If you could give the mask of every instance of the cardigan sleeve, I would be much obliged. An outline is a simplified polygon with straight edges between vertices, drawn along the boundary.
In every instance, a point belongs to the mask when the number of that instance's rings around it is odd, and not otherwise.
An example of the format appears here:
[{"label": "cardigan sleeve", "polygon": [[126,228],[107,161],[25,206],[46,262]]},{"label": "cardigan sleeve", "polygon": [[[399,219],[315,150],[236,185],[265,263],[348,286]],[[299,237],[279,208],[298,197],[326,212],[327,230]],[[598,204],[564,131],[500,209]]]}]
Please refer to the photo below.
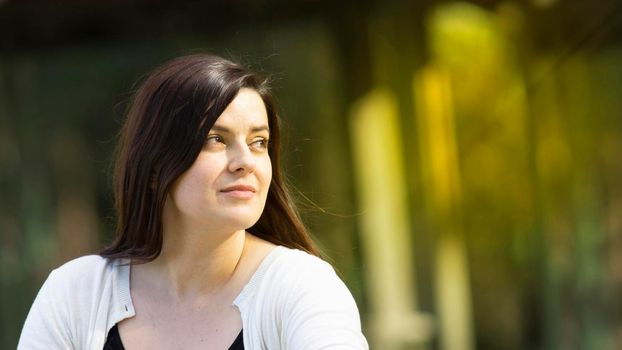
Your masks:
[{"label": "cardigan sleeve", "polygon": [[283,349],[309,350],[326,349],[368,349],[368,345],[362,332],[359,314],[356,304],[351,294],[345,285],[328,263],[317,259],[316,263],[298,268],[296,281],[288,290],[282,316],[283,322],[283,332],[281,336]]},{"label": "cardigan sleeve", "polygon": [[64,288],[59,280],[55,270],[51,272],[47,279],[39,291],[31,307],[22,330],[17,349],[19,350],[56,349],[73,349],[69,324],[69,320],[67,304],[67,298],[62,296]]}]

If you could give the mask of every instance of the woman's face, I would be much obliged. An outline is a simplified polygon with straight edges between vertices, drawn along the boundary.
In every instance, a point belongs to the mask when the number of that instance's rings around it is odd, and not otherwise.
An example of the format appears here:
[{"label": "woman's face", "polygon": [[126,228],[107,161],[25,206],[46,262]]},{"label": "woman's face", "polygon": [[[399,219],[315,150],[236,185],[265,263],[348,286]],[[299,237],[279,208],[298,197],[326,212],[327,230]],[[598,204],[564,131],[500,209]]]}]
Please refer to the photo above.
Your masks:
[{"label": "woman's face", "polygon": [[173,218],[173,224],[215,231],[231,232],[248,228],[256,222],[263,212],[272,175],[271,161],[268,152],[269,129],[266,108],[260,96],[255,90],[243,88],[218,118],[209,132],[204,146],[191,167],[177,179],[172,188],[165,207],[164,219]]}]

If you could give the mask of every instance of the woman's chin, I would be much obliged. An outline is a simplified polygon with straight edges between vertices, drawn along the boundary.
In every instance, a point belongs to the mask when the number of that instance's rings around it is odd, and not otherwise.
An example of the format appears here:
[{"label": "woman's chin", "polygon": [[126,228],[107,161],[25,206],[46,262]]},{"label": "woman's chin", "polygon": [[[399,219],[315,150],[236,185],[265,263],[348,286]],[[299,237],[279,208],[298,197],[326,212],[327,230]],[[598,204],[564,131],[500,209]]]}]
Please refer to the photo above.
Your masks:
[{"label": "woman's chin", "polygon": [[235,232],[242,230],[245,230],[253,226],[259,219],[260,215],[235,215],[233,216],[229,216],[223,219],[221,222],[223,229],[225,226],[229,230]]}]

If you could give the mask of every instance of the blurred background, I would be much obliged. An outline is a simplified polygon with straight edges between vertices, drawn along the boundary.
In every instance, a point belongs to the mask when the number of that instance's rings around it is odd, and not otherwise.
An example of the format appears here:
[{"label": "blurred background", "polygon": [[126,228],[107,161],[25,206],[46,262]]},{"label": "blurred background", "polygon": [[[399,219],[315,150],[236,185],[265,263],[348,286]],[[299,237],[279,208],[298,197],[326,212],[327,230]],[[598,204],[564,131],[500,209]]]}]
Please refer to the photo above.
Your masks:
[{"label": "blurred background", "polygon": [[272,75],[288,138],[284,150],[287,174],[296,185],[304,217],[322,249],[357,298],[365,332],[373,349],[622,349],[622,35],[622,3],[618,0],[441,1],[353,0],[231,0],[205,1],[0,0],[0,349],[14,348],[30,305],[48,272],[69,259],[92,252],[111,240],[114,219],[110,181],[111,154],[127,103],[137,82],[158,64],[182,54],[208,50]]}]

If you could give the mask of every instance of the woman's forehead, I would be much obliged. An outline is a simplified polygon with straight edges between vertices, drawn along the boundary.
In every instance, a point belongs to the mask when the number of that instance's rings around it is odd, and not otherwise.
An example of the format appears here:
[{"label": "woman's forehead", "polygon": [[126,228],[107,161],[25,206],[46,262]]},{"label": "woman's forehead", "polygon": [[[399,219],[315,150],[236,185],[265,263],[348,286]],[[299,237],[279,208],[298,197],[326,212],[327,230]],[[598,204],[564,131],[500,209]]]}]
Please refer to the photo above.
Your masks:
[{"label": "woman's forehead", "polygon": [[225,109],[215,122],[212,130],[229,131],[242,128],[250,130],[259,131],[264,129],[268,130],[268,116],[264,102],[260,95],[253,89],[243,88],[239,92],[229,105]]}]

